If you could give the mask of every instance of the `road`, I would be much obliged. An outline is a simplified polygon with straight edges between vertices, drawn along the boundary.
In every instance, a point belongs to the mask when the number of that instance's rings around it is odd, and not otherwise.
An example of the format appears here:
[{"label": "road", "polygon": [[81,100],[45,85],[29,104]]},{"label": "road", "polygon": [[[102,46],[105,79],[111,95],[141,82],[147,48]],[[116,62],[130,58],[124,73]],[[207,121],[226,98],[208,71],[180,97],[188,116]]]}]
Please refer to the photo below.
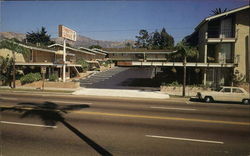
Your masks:
[{"label": "road", "polygon": [[[245,105],[220,103],[208,104],[197,102],[191,102],[186,99],[175,98],[166,100],[136,99],[97,97],[83,97],[68,95],[53,95],[18,93],[7,93],[1,93],[0,100],[2,109],[1,114],[1,155],[6,156],[50,156],[106,155],[120,155],[125,156],[132,155],[147,156],[147,155],[166,156],[250,156],[250,106]],[[59,112],[59,110],[67,111],[67,113]]]}]

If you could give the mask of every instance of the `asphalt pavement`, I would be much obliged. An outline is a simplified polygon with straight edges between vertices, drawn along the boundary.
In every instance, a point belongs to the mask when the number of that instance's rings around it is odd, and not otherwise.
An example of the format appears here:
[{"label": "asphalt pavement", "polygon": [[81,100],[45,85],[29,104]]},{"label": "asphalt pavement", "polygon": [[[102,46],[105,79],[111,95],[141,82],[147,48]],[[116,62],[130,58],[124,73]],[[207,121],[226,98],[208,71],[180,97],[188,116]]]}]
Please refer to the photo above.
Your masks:
[{"label": "asphalt pavement", "polygon": [[208,104],[199,102],[192,102],[185,98],[163,99],[113,98],[105,97],[62,95],[37,95],[21,93],[1,93],[0,99],[1,109],[1,155],[6,156],[43,156],[58,155],[62,156],[95,155],[137,155],[145,156],[149,155],[180,156],[250,156],[250,105],[219,103]]},{"label": "asphalt pavement", "polygon": [[141,89],[138,87],[133,87],[124,85],[123,82],[124,82],[131,79],[140,78],[152,78],[154,75],[154,68],[148,67],[135,67],[131,68],[127,67],[115,67],[113,68],[102,72],[98,72],[86,78],[82,79],[79,80],[80,84],[81,87],[90,88],[96,88],[115,89]]}]

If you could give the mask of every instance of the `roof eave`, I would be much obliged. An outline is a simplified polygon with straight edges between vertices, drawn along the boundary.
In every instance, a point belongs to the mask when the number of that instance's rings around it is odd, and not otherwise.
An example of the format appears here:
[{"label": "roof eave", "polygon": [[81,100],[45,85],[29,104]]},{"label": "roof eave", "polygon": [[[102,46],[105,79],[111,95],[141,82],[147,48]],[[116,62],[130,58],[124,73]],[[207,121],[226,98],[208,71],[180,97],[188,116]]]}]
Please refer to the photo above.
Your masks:
[{"label": "roof eave", "polygon": [[195,31],[197,31],[202,25],[211,20],[214,19],[224,16],[226,16],[230,14],[237,13],[235,12],[241,11],[247,9],[249,9],[250,7],[250,5],[247,5],[245,6],[231,10],[220,14],[211,16],[206,18],[203,20],[202,21],[196,28],[195,26]]}]

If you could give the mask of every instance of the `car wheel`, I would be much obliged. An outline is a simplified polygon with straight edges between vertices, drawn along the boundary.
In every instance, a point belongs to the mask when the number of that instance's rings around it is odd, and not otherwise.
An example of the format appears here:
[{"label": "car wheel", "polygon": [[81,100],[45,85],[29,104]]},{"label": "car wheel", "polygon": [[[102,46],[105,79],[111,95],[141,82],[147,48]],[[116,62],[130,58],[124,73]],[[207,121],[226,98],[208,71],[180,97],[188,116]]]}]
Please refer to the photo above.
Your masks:
[{"label": "car wheel", "polygon": [[245,104],[250,104],[250,100],[248,99],[243,99],[242,103]]},{"label": "car wheel", "polygon": [[211,103],[213,101],[212,97],[205,97],[204,99],[206,103]]}]

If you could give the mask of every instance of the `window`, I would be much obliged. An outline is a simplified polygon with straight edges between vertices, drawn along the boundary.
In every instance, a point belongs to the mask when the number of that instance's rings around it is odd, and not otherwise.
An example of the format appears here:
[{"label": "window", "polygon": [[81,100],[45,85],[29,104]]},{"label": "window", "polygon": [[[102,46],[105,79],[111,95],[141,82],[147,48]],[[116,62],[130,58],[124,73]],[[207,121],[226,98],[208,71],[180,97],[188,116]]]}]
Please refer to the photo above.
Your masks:
[{"label": "window", "polygon": [[225,88],[221,91],[223,92],[230,93],[231,92],[231,88]]},{"label": "window", "polygon": [[234,88],[233,91],[233,93],[243,93],[243,91],[239,89]]}]

